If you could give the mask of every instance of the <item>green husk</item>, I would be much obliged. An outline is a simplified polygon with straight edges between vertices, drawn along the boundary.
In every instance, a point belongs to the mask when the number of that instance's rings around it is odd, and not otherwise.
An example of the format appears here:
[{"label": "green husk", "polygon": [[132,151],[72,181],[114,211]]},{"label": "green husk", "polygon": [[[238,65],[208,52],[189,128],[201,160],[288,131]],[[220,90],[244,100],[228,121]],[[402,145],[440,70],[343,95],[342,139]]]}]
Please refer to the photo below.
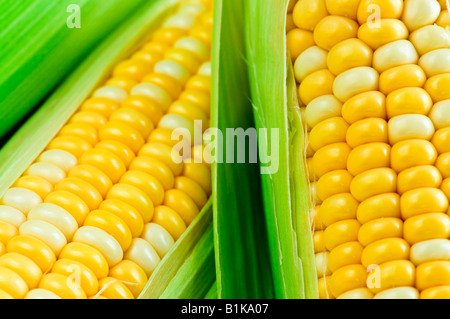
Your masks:
[{"label": "green husk", "polygon": [[116,30],[101,43],[89,56],[58,88],[43,104],[37,112],[16,132],[5,146],[0,151],[0,198],[42,151],[70,117],[95,88],[103,82],[109,75],[113,66],[127,57],[148,39],[153,32],[178,2],[178,0],[160,0],[146,3],[132,15]]},{"label": "green husk", "polygon": [[[56,1],[40,0],[2,0],[0,8],[0,143],[6,142],[8,136],[4,136],[23,121],[29,113],[40,104],[64,78],[68,76],[99,43],[131,16],[144,9],[146,5],[145,0],[110,0],[106,1],[94,0],[60,0]],[[71,15],[74,11],[68,11],[68,5],[78,5],[80,9],[80,28],[68,28],[67,20],[72,22]]]},{"label": "green husk", "polygon": [[246,55],[250,78],[251,96],[256,124],[256,128],[276,129],[279,133],[279,140],[273,140],[260,135],[259,144],[262,149],[272,149],[272,142],[279,142],[279,171],[261,176],[265,211],[269,237],[270,254],[276,298],[317,298],[317,286],[314,262],[314,254],[310,229],[308,184],[304,171],[304,131],[299,115],[299,110],[296,100],[295,85],[286,48],[286,15],[288,0],[265,0],[263,7],[259,0],[248,0],[246,4]]},{"label": "green husk", "polygon": [[[223,163],[212,163],[213,180],[214,232],[218,298],[248,299],[273,298],[273,285],[269,259],[268,242],[262,202],[259,169],[258,163],[249,163],[247,151],[245,163],[237,163],[235,155],[234,163],[225,160],[230,151],[237,155],[237,145],[232,148],[229,140],[223,140],[223,149],[218,142],[217,150],[223,150]],[[218,129],[225,137],[227,128],[240,128],[244,130],[254,128],[252,108],[249,99],[250,94],[246,64],[244,58],[245,50],[243,34],[244,28],[244,2],[237,0],[217,0],[215,4],[215,16],[214,39],[212,51],[212,105],[211,126]]]}]

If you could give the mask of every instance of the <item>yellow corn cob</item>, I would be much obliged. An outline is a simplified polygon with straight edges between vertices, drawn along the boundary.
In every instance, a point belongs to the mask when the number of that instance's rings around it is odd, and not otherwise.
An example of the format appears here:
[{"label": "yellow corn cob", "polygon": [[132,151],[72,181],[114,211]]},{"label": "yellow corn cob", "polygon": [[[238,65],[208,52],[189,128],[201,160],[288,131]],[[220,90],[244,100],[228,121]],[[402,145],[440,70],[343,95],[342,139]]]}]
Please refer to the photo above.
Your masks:
[{"label": "yellow corn cob", "polygon": [[447,27],[449,19],[446,1],[426,0],[301,0],[290,2],[287,18],[293,21],[287,32],[287,47],[294,63],[294,71],[298,84],[298,96],[308,134],[307,165],[314,208],[311,213],[320,298],[450,298],[450,224],[449,209],[450,185],[450,33]]},{"label": "yellow corn cob", "polygon": [[[205,162],[177,163],[171,155],[172,146],[179,141],[170,140],[173,130],[179,128],[196,129],[193,120],[201,121],[204,130],[209,124],[210,68],[209,64],[212,26],[212,4],[208,1],[192,1],[182,4],[176,13],[167,19],[162,27],[154,33],[150,41],[131,57],[115,66],[110,78],[86,100],[39,156],[0,200],[0,298],[137,298],[156,266],[201,210],[211,193],[210,169]],[[196,146],[192,145],[195,154]]]}]

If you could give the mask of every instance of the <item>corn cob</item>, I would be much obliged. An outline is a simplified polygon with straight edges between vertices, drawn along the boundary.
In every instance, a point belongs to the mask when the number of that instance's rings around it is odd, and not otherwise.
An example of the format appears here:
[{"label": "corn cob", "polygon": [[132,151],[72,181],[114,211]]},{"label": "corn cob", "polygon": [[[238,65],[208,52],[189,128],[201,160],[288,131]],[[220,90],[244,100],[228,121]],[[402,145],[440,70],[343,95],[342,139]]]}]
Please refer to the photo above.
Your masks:
[{"label": "corn cob", "polygon": [[287,22],[287,48],[294,64],[294,71],[298,86],[298,96],[308,136],[306,161],[314,207],[311,212],[312,229],[320,298],[391,299],[407,299],[450,298],[450,219],[448,215],[450,192],[450,133],[450,48],[449,17],[446,1],[424,0],[301,0],[289,2]]},{"label": "corn cob", "polygon": [[186,1],[153,35],[150,41],[132,56],[115,66],[109,79],[86,100],[30,166],[0,200],[0,296],[16,298],[138,298],[152,272],[206,203],[211,192],[210,168],[199,152],[200,145],[191,144],[192,154],[183,154],[185,160],[180,163],[172,156],[172,148],[178,141],[172,140],[172,132],[178,128],[184,128],[193,133],[199,129],[193,121],[201,121],[204,130],[209,126],[210,54],[212,23],[212,4],[207,1]]}]

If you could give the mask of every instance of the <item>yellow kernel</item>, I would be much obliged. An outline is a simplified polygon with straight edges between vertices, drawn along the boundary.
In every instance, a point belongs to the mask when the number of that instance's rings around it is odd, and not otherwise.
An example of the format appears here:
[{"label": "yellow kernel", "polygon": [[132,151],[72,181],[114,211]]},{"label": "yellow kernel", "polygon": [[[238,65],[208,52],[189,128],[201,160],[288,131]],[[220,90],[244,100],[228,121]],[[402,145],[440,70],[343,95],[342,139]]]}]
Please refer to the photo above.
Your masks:
[{"label": "yellow kernel", "polygon": [[76,195],[68,191],[59,190],[51,193],[45,198],[44,202],[47,203],[53,204],[62,208],[69,212],[73,216],[77,222],[79,226],[82,225],[83,222],[90,210],[86,203],[82,199]]},{"label": "yellow kernel", "polygon": [[391,68],[385,71],[380,74],[379,83],[379,88],[382,93],[386,95],[398,89],[409,87],[422,87],[427,79],[426,75],[422,68],[416,64],[407,64]]},{"label": "yellow kernel", "polygon": [[154,206],[149,196],[144,192],[140,189],[134,186],[128,184],[120,183],[114,185],[110,190],[107,195],[106,199],[114,199],[121,200],[130,205],[134,207],[142,216],[144,222],[148,222],[152,219],[154,211]]},{"label": "yellow kernel", "polygon": [[441,185],[442,177],[439,171],[435,166],[427,165],[422,165],[409,168],[402,171],[398,174],[397,185],[397,190],[400,195],[410,190],[428,187],[433,188],[437,188]]},{"label": "yellow kernel", "polygon": [[443,213],[428,213],[411,217],[405,220],[404,225],[404,239],[412,245],[418,242],[431,239],[444,238],[448,238],[450,234],[450,217]]},{"label": "yellow kernel", "polygon": [[356,38],[358,30],[358,23],[351,19],[345,17],[332,15],[328,15],[318,22],[314,29],[313,34],[315,43],[320,47],[329,50],[334,46],[339,43],[347,39]]},{"label": "yellow kernel", "polygon": [[367,275],[366,269],[362,265],[358,264],[351,265],[345,266],[335,271],[331,277],[330,285],[332,294],[339,297],[342,294],[351,290],[365,287]]},{"label": "yellow kernel", "polygon": [[362,225],[359,231],[358,240],[363,246],[367,246],[374,242],[382,239],[391,238],[402,238],[403,228],[403,223],[401,219],[395,218],[386,218],[382,217],[384,218],[375,219],[368,222]]},{"label": "yellow kernel", "polygon": [[19,253],[13,252],[8,252],[0,257],[0,266],[13,270],[17,274],[25,281],[29,289],[33,289],[37,287],[42,276],[42,271],[40,267],[36,263],[26,256]]},{"label": "yellow kernel", "polygon": [[352,68],[366,66],[371,66],[372,62],[373,51],[365,43],[358,39],[351,38],[343,41],[333,46],[328,54],[327,61],[328,67],[333,74],[337,75]]},{"label": "yellow kernel", "polygon": [[372,272],[368,276],[367,280],[369,288],[373,293],[378,293],[391,288],[401,287],[408,286],[414,287],[415,277],[415,267],[410,261],[406,260],[396,260],[394,261],[389,261],[382,264],[378,267],[372,268]]},{"label": "yellow kernel", "polygon": [[449,201],[445,195],[440,189],[436,188],[418,188],[405,192],[401,197],[400,203],[403,220],[417,215],[426,213],[437,212],[446,212],[449,206]]},{"label": "yellow kernel", "polygon": [[45,273],[50,270],[50,268],[56,260],[55,254],[51,248],[46,244],[42,241],[32,236],[26,235],[19,235],[14,237],[10,240],[6,246],[8,252],[14,252],[22,255],[29,258],[37,265],[38,265],[42,272]]},{"label": "yellow kernel", "polygon": [[419,87],[409,87],[405,88],[402,88],[394,91],[389,94],[386,99],[386,104],[387,114],[389,118],[391,118],[399,115],[410,114],[416,114],[427,115],[432,108],[433,102],[429,94],[423,89]]},{"label": "yellow kernel", "polygon": [[363,24],[367,22],[372,21],[374,12],[379,13],[381,18],[387,18],[398,19],[401,17],[403,9],[403,2],[405,1],[399,0],[361,0],[358,9],[357,13],[357,17],[359,24]]},{"label": "yellow kernel", "polygon": [[445,74],[436,75],[429,78],[425,84],[425,89],[429,94],[434,102],[436,103],[441,101],[450,99],[450,73],[443,73]]},{"label": "yellow kernel", "polygon": [[386,99],[384,95],[380,92],[376,91],[370,91],[368,92],[360,93],[349,99],[343,104],[342,109],[342,117],[348,122],[346,123],[352,124],[360,120],[370,118],[377,118],[386,119],[386,105],[385,103]]},{"label": "yellow kernel", "polygon": [[113,183],[117,183],[121,176],[125,173],[126,169],[124,162],[116,155],[110,151],[105,149],[96,148],[88,151],[84,153],[79,162],[82,165],[90,165],[98,168],[104,172],[110,178]]},{"label": "yellow kernel", "polygon": [[108,263],[102,253],[92,246],[84,243],[78,242],[71,242],[64,247],[60,254],[58,258],[63,259],[73,260],[79,262],[89,268],[95,275],[99,279],[106,277],[108,274],[109,268]]},{"label": "yellow kernel", "polygon": [[112,112],[120,107],[120,104],[110,99],[96,97],[98,98],[91,98],[85,101],[81,106],[80,110],[83,111],[87,111],[94,112],[98,113],[104,117],[108,119]]},{"label": "yellow kernel", "polygon": [[314,126],[311,131],[309,135],[309,142],[312,148],[316,151],[322,147],[331,144],[336,143],[345,142],[348,125],[343,118],[339,117],[335,117],[323,121]]},{"label": "yellow kernel", "polygon": [[155,209],[155,213],[152,222],[160,225],[168,231],[174,239],[176,241],[183,234],[186,229],[186,225],[181,217],[172,209],[166,206],[157,206]]},{"label": "yellow kernel", "polygon": [[130,260],[124,260],[112,268],[109,273],[109,276],[114,278],[124,283],[125,285],[130,291],[133,294],[134,298],[138,298],[139,295],[144,288],[147,281],[147,277],[144,270],[138,265],[134,262]]},{"label": "yellow kernel", "polygon": [[299,0],[296,4],[293,10],[293,16],[295,25],[300,28],[311,31],[315,29],[316,25],[324,18],[328,15],[326,4],[325,0]]},{"label": "yellow kernel", "polygon": [[348,170],[334,170],[321,176],[316,185],[316,189],[318,197],[323,201],[332,196],[337,194],[350,192],[350,184],[353,177]]},{"label": "yellow kernel", "polygon": [[72,168],[69,172],[68,177],[72,177],[84,180],[91,185],[95,187],[102,197],[104,198],[112,185],[112,183],[109,177],[99,169],[96,167],[88,165],[79,165]]},{"label": "yellow kernel", "polygon": [[143,137],[140,133],[135,127],[118,120],[109,122],[100,128],[99,135],[101,140],[115,140],[120,142],[132,149],[134,153],[137,153],[142,146],[144,145],[145,141]]},{"label": "yellow kernel", "polygon": [[368,143],[356,147],[351,151],[347,160],[347,168],[350,174],[355,176],[365,171],[375,168],[390,167],[390,145],[385,143]]},{"label": "yellow kernel", "polygon": [[438,286],[429,288],[422,291],[421,291],[420,295],[420,299],[450,299],[450,285],[446,285],[448,286]]},{"label": "yellow kernel", "polygon": [[416,283],[417,289],[421,291],[430,288],[437,286],[446,286],[450,285],[450,261],[434,261],[419,265],[416,270]]},{"label": "yellow kernel", "polygon": [[87,297],[85,293],[79,284],[75,281],[70,281],[68,277],[59,273],[48,273],[43,276],[39,284],[39,288],[48,290],[54,293],[63,299],[86,299]]},{"label": "yellow kernel", "polygon": [[399,142],[392,146],[391,153],[391,166],[396,172],[400,172],[405,169],[415,166],[422,165],[434,165],[435,161],[437,157],[437,152],[435,148],[432,143],[426,140],[418,139],[412,139]]},{"label": "yellow kernel", "polygon": [[373,242],[366,246],[363,251],[361,257],[361,262],[363,266],[368,267],[371,265],[380,265],[386,262],[398,260],[409,260],[410,247],[408,243],[401,238],[384,238]]},{"label": "yellow kernel", "polygon": [[141,235],[144,228],[144,222],[142,217],[140,213],[132,206],[121,200],[115,199],[105,199],[100,205],[99,209],[107,211],[112,213],[118,217],[125,222],[128,226],[132,234],[132,237],[138,237]]},{"label": "yellow kernel", "polygon": [[124,252],[130,246],[132,238],[131,232],[127,224],[120,218],[114,214],[110,212],[101,210],[94,210],[87,216],[84,222],[83,226],[91,226],[96,227],[103,230],[107,233],[114,237],[118,242]]},{"label": "yellow kernel", "polygon": [[162,162],[152,157],[144,156],[137,156],[130,165],[129,169],[131,170],[142,171],[147,173],[155,177],[163,186],[165,190],[173,188],[174,182],[174,176],[172,170],[166,165]]},{"label": "yellow kernel", "polygon": [[18,179],[13,186],[14,187],[24,188],[29,190],[35,193],[40,196],[42,200],[51,192],[53,191],[54,187],[51,183],[42,177],[38,176],[35,176],[29,175],[27,176],[23,176]]},{"label": "yellow kernel", "polygon": [[349,219],[345,220],[341,220],[327,227],[324,231],[324,237],[326,246],[329,251],[341,244],[352,241],[356,241],[358,236],[358,232],[360,228],[361,224],[355,219]]},{"label": "yellow kernel", "polygon": [[157,102],[148,97],[135,95],[136,96],[130,96],[125,99],[122,103],[122,107],[134,109],[146,115],[152,122],[155,127],[163,115],[163,109],[159,106]]},{"label": "yellow kernel", "polygon": [[364,172],[354,177],[351,183],[350,189],[353,196],[359,201],[363,201],[373,196],[378,195],[385,193],[396,192],[397,180],[397,175],[393,169],[389,168],[376,168]]},{"label": "yellow kernel", "polygon": [[302,82],[299,87],[298,91],[300,100],[304,105],[308,105],[312,101],[317,98],[321,96],[333,93],[333,84],[335,80],[335,76],[327,69],[323,69],[312,73],[307,76]]},{"label": "yellow kernel", "polygon": [[347,219],[356,219],[356,212],[358,205],[358,203],[353,196],[349,193],[343,193],[334,195],[325,199],[321,205],[321,208],[320,212],[322,221],[326,227],[331,225],[336,222]]},{"label": "yellow kernel", "polygon": [[328,266],[333,273],[340,268],[348,265],[357,264],[361,263],[361,255],[363,250],[363,246],[357,241],[350,241],[352,242],[347,242],[340,245],[334,248],[330,253],[328,257]]},{"label": "yellow kernel", "polygon": [[20,299],[24,298],[28,291],[28,287],[25,281],[16,273],[12,270],[2,266],[0,266],[0,289],[15,299]]},{"label": "yellow kernel", "polygon": [[89,268],[85,265],[80,262],[74,260],[64,259],[59,259],[53,266],[51,272],[60,274],[68,277],[71,282],[77,282],[86,294],[89,297],[97,293],[99,285],[98,284],[98,280],[94,272]]},{"label": "yellow kernel", "polygon": [[87,182],[81,179],[74,177],[68,177],[60,182],[55,186],[55,190],[60,191],[67,191],[72,193],[82,199],[86,204],[90,210],[96,209],[99,205],[103,199],[101,195],[97,189],[93,186]]}]

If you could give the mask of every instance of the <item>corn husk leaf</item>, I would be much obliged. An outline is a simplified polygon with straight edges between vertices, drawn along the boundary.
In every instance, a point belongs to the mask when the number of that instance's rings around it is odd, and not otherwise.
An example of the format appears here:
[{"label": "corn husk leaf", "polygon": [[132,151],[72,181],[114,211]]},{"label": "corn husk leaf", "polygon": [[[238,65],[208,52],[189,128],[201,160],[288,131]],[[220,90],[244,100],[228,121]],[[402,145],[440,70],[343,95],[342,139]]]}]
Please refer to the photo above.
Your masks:
[{"label": "corn husk leaf", "polygon": [[194,221],[177,241],[156,268],[142,292],[139,298],[144,299],[202,299],[211,294],[210,290],[215,280],[214,246],[213,237],[212,212],[212,200],[209,201]]},{"label": "corn husk leaf", "polygon": [[277,157],[271,158],[278,161],[278,168],[262,176],[262,184],[265,213],[268,231],[271,263],[276,297],[293,299],[302,298],[315,298],[317,294],[317,286],[314,262],[314,254],[309,222],[309,202],[308,183],[305,177],[303,152],[304,142],[304,130],[300,120],[294,81],[291,68],[289,67],[290,59],[287,55],[285,30],[286,26],[286,15],[288,0],[266,0],[262,6],[260,0],[248,0],[246,4],[246,55],[250,78],[251,96],[255,118],[256,128],[268,128],[268,136],[259,134],[259,148],[274,151],[278,148]]},{"label": "corn husk leaf", "polygon": [[[245,51],[243,34],[244,28],[244,2],[237,0],[220,0],[215,2],[215,16],[214,39],[212,53],[212,104],[211,127],[217,128],[224,136],[222,145],[216,142],[217,150],[222,152],[223,158],[216,153],[217,162],[212,164],[213,181],[214,231],[218,298],[229,299],[240,299],[273,298],[273,285],[269,260],[268,243],[262,203],[260,182],[259,167],[257,163],[251,163],[248,150],[251,142],[247,142],[245,149],[238,149],[237,142],[233,143],[226,136],[227,129],[254,129],[252,109],[249,98],[248,76],[244,56]],[[238,152],[246,152],[245,163],[239,163],[236,159]],[[234,156],[233,160],[229,161],[230,154]]]},{"label": "corn husk leaf", "polygon": [[145,4],[146,0],[110,0],[106,1],[96,0],[60,0],[56,1],[40,0],[2,0],[0,6],[0,143],[4,143],[10,135],[5,135],[22,122],[52,91],[63,79],[67,77],[104,38],[120,26],[122,22],[142,9]]},{"label": "corn husk leaf", "polygon": [[116,30],[101,43],[89,56],[58,88],[43,104],[40,108],[12,137],[0,151],[0,198],[43,150],[75,111],[97,86],[101,84],[109,75],[113,66],[127,57],[146,41],[178,2],[177,0],[160,0],[146,3],[132,15]]}]

